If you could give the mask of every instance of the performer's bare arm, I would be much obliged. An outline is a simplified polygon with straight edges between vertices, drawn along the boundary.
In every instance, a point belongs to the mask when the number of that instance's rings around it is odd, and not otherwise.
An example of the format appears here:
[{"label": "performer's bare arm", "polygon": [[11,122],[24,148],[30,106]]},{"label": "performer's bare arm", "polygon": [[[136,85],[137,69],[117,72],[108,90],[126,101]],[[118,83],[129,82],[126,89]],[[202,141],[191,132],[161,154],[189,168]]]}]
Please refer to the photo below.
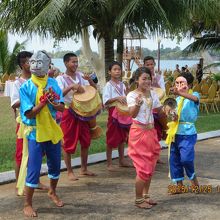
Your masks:
[{"label": "performer's bare arm", "polygon": [[112,103],[117,101],[121,103],[122,104],[126,105],[127,104],[126,100],[126,96],[119,96],[108,100],[105,104],[106,105],[108,105]]},{"label": "performer's bare arm", "polygon": [[20,107],[20,101],[18,101],[11,106],[13,107],[11,108],[16,109]]},{"label": "performer's bare arm", "polygon": [[25,112],[25,116],[29,119],[35,118],[36,116],[46,104],[47,103],[39,103],[38,105],[32,108],[32,109]]},{"label": "performer's bare arm", "polygon": [[71,84],[71,85],[67,87],[62,90],[63,94],[63,96],[67,96],[65,95],[72,90],[74,90],[80,93],[83,93],[85,91],[83,87],[81,85],[77,84]]},{"label": "performer's bare arm", "polygon": [[174,88],[172,92],[174,93],[172,94],[178,95],[193,101],[197,103],[199,102],[199,100],[197,96],[190,94],[186,92],[176,90],[178,89],[176,88]]}]

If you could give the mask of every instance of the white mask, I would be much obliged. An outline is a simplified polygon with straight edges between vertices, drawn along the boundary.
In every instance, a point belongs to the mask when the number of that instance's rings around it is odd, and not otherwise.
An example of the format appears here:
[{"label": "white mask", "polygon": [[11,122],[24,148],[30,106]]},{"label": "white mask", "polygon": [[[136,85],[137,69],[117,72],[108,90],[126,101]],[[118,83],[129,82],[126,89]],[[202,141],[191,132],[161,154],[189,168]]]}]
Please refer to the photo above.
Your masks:
[{"label": "white mask", "polygon": [[46,52],[42,51],[37,51],[37,52],[33,54],[29,61],[30,63],[30,69],[31,73],[37,76],[44,76],[48,73],[49,67],[49,65],[51,61],[50,57],[48,56]]}]

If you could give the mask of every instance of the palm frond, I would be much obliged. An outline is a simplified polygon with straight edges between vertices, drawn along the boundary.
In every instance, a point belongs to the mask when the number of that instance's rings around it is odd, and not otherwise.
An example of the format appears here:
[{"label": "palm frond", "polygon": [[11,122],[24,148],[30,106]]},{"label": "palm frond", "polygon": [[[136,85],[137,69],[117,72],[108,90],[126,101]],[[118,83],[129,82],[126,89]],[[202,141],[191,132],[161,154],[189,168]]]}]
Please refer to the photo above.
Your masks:
[{"label": "palm frond", "polygon": [[206,70],[213,67],[219,67],[220,66],[220,62],[216,62],[211,64],[210,64],[204,67],[203,70]]},{"label": "palm frond", "polygon": [[193,53],[198,52],[204,50],[219,50],[220,48],[220,36],[213,36],[207,37],[209,36],[205,36],[203,37],[198,39],[194,42],[188,46],[183,50],[183,53],[189,54],[187,53]]},{"label": "palm frond", "polygon": [[0,65],[2,73],[5,73],[6,71],[6,64],[8,60],[9,56],[8,41],[7,33],[6,32],[1,30],[0,33]]},{"label": "palm frond", "polygon": [[21,43],[17,42],[15,44],[12,52],[8,58],[8,60],[6,64],[6,72],[9,74],[14,73],[16,69],[17,65],[16,60],[17,55],[20,51],[25,49],[25,45],[27,41],[27,40]]}]

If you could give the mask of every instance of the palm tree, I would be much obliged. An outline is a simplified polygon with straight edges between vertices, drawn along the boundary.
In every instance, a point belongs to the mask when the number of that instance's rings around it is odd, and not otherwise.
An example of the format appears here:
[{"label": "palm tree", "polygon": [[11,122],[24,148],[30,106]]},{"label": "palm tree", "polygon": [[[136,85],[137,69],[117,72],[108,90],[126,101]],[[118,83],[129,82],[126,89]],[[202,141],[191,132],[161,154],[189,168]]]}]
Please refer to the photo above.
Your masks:
[{"label": "palm tree", "polygon": [[16,57],[19,51],[23,50],[24,48],[25,42],[21,43],[16,42],[11,53],[9,50],[8,36],[7,32],[1,30],[0,33],[0,74],[4,74],[5,73],[9,75],[15,72],[17,66],[16,61]]},{"label": "palm tree", "polygon": [[[114,58],[114,52],[113,47],[114,43],[114,39],[122,39],[124,27],[126,26],[141,33],[146,33],[150,35],[175,35],[181,32],[185,33],[189,28],[189,21],[192,14],[199,11],[206,6],[209,7],[214,7],[216,0],[178,0],[180,1],[172,0],[122,0],[118,1],[114,0],[63,0],[39,0],[25,1],[15,0],[13,1],[2,1],[0,4],[0,27],[14,32],[25,33],[38,33],[44,35],[50,34],[58,40],[64,38],[80,35],[82,29],[92,26],[94,27],[93,35],[98,39],[104,38],[105,44],[105,70],[106,78],[108,78],[107,69],[108,65]],[[123,50],[119,48],[119,54]],[[203,11],[202,15],[205,14],[206,10]]]}]

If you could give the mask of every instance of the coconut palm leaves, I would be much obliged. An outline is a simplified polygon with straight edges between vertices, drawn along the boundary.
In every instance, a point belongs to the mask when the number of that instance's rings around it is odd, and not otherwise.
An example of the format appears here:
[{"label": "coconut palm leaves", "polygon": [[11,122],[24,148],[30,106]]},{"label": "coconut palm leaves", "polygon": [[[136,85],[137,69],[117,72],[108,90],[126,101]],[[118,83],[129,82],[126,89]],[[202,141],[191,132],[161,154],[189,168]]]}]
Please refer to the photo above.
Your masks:
[{"label": "coconut palm leaves", "polygon": [[146,33],[150,35],[161,35],[165,36],[169,35],[178,35],[181,33],[186,33],[189,29],[189,23],[194,14],[198,16],[202,6],[203,12],[201,12],[202,18],[208,13],[206,7],[210,8],[214,11],[217,0],[155,0],[79,0],[28,0],[24,1],[16,0],[5,0],[0,3],[0,27],[14,32],[25,33],[38,33],[42,35],[49,34],[58,40],[63,38],[75,36],[80,34],[82,29],[92,26],[94,27],[93,35],[99,39],[102,38],[105,40],[105,63],[106,67],[114,58],[114,53],[113,49],[114,39],[121,39],[123,32],[125,26],[141,33]]},{"label": "coconut palm leaves", "polygon": [[5,73],[10,74],[15,72],[17,64],[16,63],[16,57],[19,51],[23,50],[24,48],[25,42],[21,43],[21,44],[17,42],[16,43],[13,48],[12,52],[10,54],[9,50],[8,45],[9,47],[8,41],[8,37],[6,32],[4,31],[0,31],[0,74],[4,74]]}]

